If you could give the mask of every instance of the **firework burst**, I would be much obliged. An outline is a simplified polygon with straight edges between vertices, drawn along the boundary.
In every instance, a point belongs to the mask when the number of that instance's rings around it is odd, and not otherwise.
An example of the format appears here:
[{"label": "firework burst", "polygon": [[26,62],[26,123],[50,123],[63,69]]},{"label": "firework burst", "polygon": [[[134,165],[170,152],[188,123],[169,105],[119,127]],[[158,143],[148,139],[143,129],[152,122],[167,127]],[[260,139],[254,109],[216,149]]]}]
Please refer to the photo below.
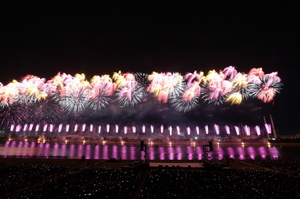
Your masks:
[{"label": "firework burst", "polygon": [[104,115],[110,113],[119,113],[121,108],[128,110],[133,107],[137,107],[140,110],[146,110],[145,106],[158,107],[162,106],[167,109],[172,106],[176,111],[187,112],[193,110],[205,103],[216,106],[222,104],[226,105],[241,104],[245,100],[258,99],[265,103],[272,102],[276,94],[280,93],[283,84],[277,72],[274,72],[266,74],[261,68],[253,68],[248,73],[238,72],[235,67],[230,66],[218,71],[214,70],[209,71],[205,76],[203,72],[188,72],[183,76],[178,73],[165,72],[148,74],[144,73],[124,73],[118,72],[114,73],[112,77],[108,75],[96,75],[89,81],[87,81],[84,74],[75,74],[74,76],[64,73],[59,73],[48,81],[33,75],[27,75],[19,81],[14,80],[6,85],[0,84],[0,98],[1,124],[6,125],[17,123],[54,123],[64,119],[69,120],[76,118],[76,121],[81,121],[84,117]]}]

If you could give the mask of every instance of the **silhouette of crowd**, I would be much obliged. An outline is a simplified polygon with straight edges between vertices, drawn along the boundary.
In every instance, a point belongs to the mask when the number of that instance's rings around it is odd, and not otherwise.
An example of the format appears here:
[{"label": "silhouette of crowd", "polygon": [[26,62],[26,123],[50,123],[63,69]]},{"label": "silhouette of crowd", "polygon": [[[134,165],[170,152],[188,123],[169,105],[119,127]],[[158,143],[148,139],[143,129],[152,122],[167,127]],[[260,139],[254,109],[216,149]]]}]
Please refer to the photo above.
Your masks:
[{"label": "silhouette of crowd", "polygon": [[256,160],[250,159],[244,161],[246,162],[264,167],[275,170],[280,171],[291,174],[296,175],[300,175],[300,160]]},{"label": "silhouette of crowd", "polygon": [[208,198],[212,199],[219,198],[226,198],[230,199],[235,198],[295,198],[300,197],[298,189],[299,189],[300,182],[299,178],[295,178],[286,174],[273,171],[251,171],[253,172],[236,170],[151,170],[149,173],[148,178],[143,189],[141,191],[139,198],[187,198],[191,199],[196,198]]},{"label": "silhouette of crowd", "polygon": [[43,179],[52,175],[62,173],[60,172],[64,172],[68,169],[59,166],[53,165],[49,165],[43,164],[45,165],[25,164],[16,164],[0,163],[0,195],[5,195],[21,188],[25,186],[27,186],[31,183],[37,183],[46,179]]},{"label": "silhouette of crowd", "polygon": [[[288,166],[281,171],[273,170],[243,170],[223,168],[220,167],[221,163],[212,161],[212,164],[205,168],[175,168],[171,167],[167,168],[137,168],[125,167],[117,169],[101,168],[91,164],[81,168],[70,169],[51,165],[38,165],[24,164],[18,165],[4,164],[0,164],[1,174],[1,195],[12,196],[19,198],[123,198],[187,198],[191,199],[202,198],[291,198],[300,198],[300,177],[282,171],[297,163],[291,160],[279,164]],[[257,163],[262,165],[264,161],[266,166],[273,163],[266,160],[262,160]]]}]

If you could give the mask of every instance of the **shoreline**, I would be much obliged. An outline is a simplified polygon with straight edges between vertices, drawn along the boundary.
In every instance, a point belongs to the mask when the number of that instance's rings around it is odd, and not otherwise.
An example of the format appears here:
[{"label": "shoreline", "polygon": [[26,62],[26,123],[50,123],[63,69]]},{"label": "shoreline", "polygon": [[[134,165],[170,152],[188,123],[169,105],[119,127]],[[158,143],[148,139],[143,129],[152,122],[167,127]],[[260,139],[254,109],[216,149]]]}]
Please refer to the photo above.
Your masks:
[{"label": "shoreline", "polygon": [[[87,140],[80,141],[74,140],[70,141],[56,140],[48,140],[26,139],[0,139],[0,141],[10,141],[8,142],[17,141],[31,142],[42,143],[49,143],[70,144],[79,144],[86,145],[90,144],[101,145],[141,145],[140,141],[126,141],[120,140],[116,141],[110,140],[106,140],[98,141],[100,140],[92,141],[91,140],[85,141]],[[247,140],[243,140],[238,142],[231,141],[233,142],[227,141],[212,141],[212,144],[216,146],[227,145],[242,145],[246,146],[253,145],[277,145],[275,146],[282,145],[296,145],[296,146],[300,145],[300,142],[282,142],[278,141],[274,142],[260,140],[260,141]],[[208,142],[194,140],[192,141],[168,141],[170,142],[165,141],[161,142],[147,141],[145,143],[148,147],[157,146],[161,146],[159,145],[165,146],[190,145],[195,146],[204,145],[208,145]]]}]

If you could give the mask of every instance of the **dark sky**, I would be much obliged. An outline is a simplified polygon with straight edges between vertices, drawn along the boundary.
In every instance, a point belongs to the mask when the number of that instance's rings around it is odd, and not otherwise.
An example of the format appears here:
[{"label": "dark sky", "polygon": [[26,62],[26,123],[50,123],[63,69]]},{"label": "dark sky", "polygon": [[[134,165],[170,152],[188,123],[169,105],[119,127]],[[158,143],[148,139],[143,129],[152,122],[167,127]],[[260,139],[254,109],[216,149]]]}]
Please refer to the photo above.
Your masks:
[{"label": "dark sky", "polygon": [[184,74],[195,70],[207,72],[212,69],[220,70],[230,65],[236,66],[238,71],[246,72],[255,67],[262,67],[267,74],[277,70],[284,84],[282,92],[275,98],[274,102],[266,106],[274,118],[275,126],[281,134],[299,133],[300,118],[298,114],[299,109],[298,98],[299,85],[298,81],[299,63],[299,6],[285,2],[266,1],[259,3],[253,3],[246,1],[239,3],[221,3],[217,1],[209,3],[172,3],[168,2],[158,3],[139,1],[134,2],[116,1],[103,2],[99,1],[90,1],[86,4],[81,1],[45,1],[32,2],[22,1],[1,1],[0,60],[0,82],[6,84],[13,79],[19,79],[27,74],[31,74],[48,79],[56,75],[59,71],[72,74],[79,73],[85,73],[88,78],[94,75],[111,74],[116,71],[129,72],[175,71]]}]

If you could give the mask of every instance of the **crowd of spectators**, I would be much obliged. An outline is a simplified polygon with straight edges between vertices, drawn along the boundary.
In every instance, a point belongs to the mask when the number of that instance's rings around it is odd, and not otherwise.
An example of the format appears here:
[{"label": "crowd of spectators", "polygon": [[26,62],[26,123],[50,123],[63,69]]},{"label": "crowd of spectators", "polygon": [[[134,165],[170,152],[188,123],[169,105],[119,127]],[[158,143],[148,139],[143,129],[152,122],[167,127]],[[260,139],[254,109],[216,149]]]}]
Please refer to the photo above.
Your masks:
[{"label": "crowd of spectators", "polygon": [[176,170],[172,169],[167,169],[161,170],[158,169],[154,170],[150,170],[144,187],[139,195],[139,198],[187,198],[191,199],[198,198],[207,198],[211,199],[220,198],[226,198],[230,199],[237,198],[299,198],[300,196],[299,188],[300,184],[300,179],[289,175],[274,171],[255,171],[251,172],[236,170],[188,170],[180,169]]},{"label": "crowd of spectators", "polygon": [[[217,161],[207,162],[204,164],[208,167],[202,169],[190,168],[125,168],[114,169],[104,168],[100,168],[92,164],[85,167],[70,170],[58,166],[48,165],[32,165],[28,164],[14,165],[4,163],[0,165],[1,195],[7,195],[7,190],[16,192],[12,196],[19,198],[123,198],[186,198],[192,199],[200,198],[300,198],[300,177],[287,173],[274,170],[256,170],[252,171],[224,168],[224,163]],[[291,165],[295,162],[291,161],[286,161],[284,165]],[[264,164],[270,164],[267,159]],[[12,185],[16,186],[12,191]],[[20,185],[24,186],[22,189]]]},{"label": "crowd of spectators", "polygon": [[142,176],[143,170],[139,170],[135,169],[131,170],[125,169],[102,169],[90,167],[88,168],[74,170],[62,176],[55,180],[46,181],[42,184],[38,184],[34,186],[19,193],[19,198],[88,198],[131,198],[137,189]]},{"label": "crowd of spectators", "polygon": [[40,181],[44,180],[45,177],[49,177],[49,176],[58,174],[64,172],[68,169],[59,166],[53,165],[49,165],[43,164],[45,165],[23,164],[16,164],[0,163],[0,195],[5,195],[21,188]]},{"label": "crowd of spectators", "polygon": [[259,160],[247,159],[249,160],[245,160],[245,162],[257,165],[271,169],[287,173],[294,175],[300,175],[300,160]]}]

